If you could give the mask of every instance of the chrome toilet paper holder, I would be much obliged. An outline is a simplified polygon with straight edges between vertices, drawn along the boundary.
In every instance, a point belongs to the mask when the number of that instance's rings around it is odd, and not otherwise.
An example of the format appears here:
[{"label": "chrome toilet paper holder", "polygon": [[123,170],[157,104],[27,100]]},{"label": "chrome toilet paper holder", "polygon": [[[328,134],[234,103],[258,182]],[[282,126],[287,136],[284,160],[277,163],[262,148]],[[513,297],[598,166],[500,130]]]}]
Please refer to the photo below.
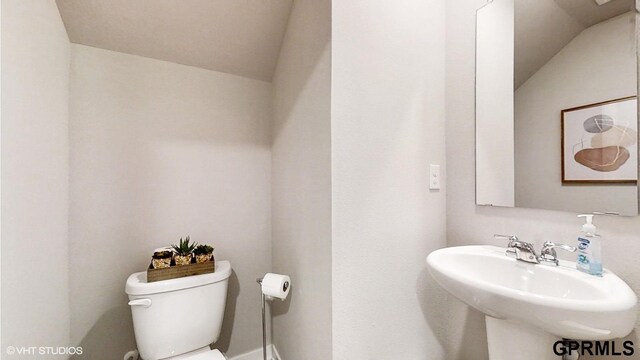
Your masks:
[{"label": "chrome toilet paper holder", "polygon": [[[262,319],[263,351],[263,360],[267,360],[266,347],[266,323],[265,312],[266,300],[264,292],[263,292],[261,288],[262,308]],[[261,287],[263,279],[263,278],[259,278],[255,280]]]},{"label": "chrome toilet paper holder", "polygon": [[[256,281],[260,286],[261,298],[262,302],[261,307],[262,305],[262,323],[263,345],[263,360],[267,360],[267,356],[266,331],[266,316],[265,312],[266,302],[266,296],[262,290],[262,284],[264,277],[262,278],[257,278]],[[282,286],[282,291],[286,293],[290,286],[290,282],[285,280]]]}]

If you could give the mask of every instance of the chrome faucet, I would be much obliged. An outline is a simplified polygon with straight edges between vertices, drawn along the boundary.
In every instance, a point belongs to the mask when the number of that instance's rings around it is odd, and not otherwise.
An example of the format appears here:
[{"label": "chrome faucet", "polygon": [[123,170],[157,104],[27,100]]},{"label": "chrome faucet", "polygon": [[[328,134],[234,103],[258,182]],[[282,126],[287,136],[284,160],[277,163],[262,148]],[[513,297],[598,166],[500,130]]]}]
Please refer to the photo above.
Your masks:
[{"label": "chrome faucet", "polygon": [[523,261],[536,264],[539,264],[540,262],[534,248],[532,243],[524,242],[520,240],[514,235],[499,235],[497,234],[493,236],[497,239],[506,239],[510,241],[507,246],[506,255],[517,259]]},{"label": "chrome faucet", "polygon": [[547,240],[543,245],[539,259],[538,261],[557,266],[559,265],[559,260],[558,262],[557,256],[556,249],[560,249],[571,252],[574,252],[578,249],[575,247],[563,244],[556,244]]},{"label": "chrome faucet", "polygon": [[506,239],[510,241],[507,246],[506,255],[525,262],[537,264],[543,263],[544,264],[558,266],[559,262],[557,258],[556,248],[572,252],[576,252],[577,248],[571,246],[560,244],[556,244],[548,241],[544,243],[540,255],[537,255],[532,243],[522,241],[513,235],[499,235],[497,234],[493,236],[497,239]]}]

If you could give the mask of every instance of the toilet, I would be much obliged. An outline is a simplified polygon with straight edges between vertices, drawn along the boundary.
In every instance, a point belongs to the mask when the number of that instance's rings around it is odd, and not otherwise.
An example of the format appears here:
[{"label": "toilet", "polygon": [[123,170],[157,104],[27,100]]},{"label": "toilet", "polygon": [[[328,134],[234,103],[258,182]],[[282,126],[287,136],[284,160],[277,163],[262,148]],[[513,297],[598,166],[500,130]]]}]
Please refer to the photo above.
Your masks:
[{"label": "toilet", "polygon": [[128,295],[132,314],[136,342],[140,356],[144,360],[158,360],[162,359],[181,360],[223,360],[227,357],[217,349],[210,350],[210,345],[219,339],[224,315],[229,278],[231,274],[231,264],[227,261],[217,261],[214,273],[147,283],[146,272],[140,272],[130,275],[126,283],[125,291]]}]

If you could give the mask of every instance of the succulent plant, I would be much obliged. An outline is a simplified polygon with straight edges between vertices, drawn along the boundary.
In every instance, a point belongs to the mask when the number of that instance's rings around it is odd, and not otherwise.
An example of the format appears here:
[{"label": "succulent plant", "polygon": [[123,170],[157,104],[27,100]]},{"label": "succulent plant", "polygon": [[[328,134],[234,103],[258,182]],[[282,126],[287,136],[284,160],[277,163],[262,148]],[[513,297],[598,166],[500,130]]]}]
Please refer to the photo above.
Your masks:
[{"label": "succulent plant", "polygon": [[203,245],[199,245],[194,249],[194,253],[197,255],[210,254],[214,251],[214,248],[208,245],[207,245],[201,244]]},{"label": "succulent plant", "polygon": [[181,237],[178,245],[172,245],[172,247],[175,251],[177,255],[186,256],[190,255],[198,245],[197,243],[190,243],[190,237],[188,236],[187,235],[184,241]]},{"label": "succulent plant", "polygon": [[171,266],[171,263],[173,255],[173,250],[160,250],[153,253],[152,260],[152,267],[155,269],[167,268]]}]

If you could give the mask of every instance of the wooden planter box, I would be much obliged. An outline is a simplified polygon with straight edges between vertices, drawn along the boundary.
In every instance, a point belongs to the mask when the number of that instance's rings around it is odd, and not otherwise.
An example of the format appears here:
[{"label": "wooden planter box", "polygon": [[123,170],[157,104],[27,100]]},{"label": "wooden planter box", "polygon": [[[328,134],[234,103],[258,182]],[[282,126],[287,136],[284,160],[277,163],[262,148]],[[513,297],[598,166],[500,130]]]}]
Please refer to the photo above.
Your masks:
[{"label": "wooden planter box", "polygon": [[209,262],[197,264],[194,259],[190,265],[176,266],[172,260],[172,266],[166,268],[154,269],[151,263],[147,271],[147,283],[158,281],[185,277],[210,273],[215,272],[215,261],[213,255]]}]

